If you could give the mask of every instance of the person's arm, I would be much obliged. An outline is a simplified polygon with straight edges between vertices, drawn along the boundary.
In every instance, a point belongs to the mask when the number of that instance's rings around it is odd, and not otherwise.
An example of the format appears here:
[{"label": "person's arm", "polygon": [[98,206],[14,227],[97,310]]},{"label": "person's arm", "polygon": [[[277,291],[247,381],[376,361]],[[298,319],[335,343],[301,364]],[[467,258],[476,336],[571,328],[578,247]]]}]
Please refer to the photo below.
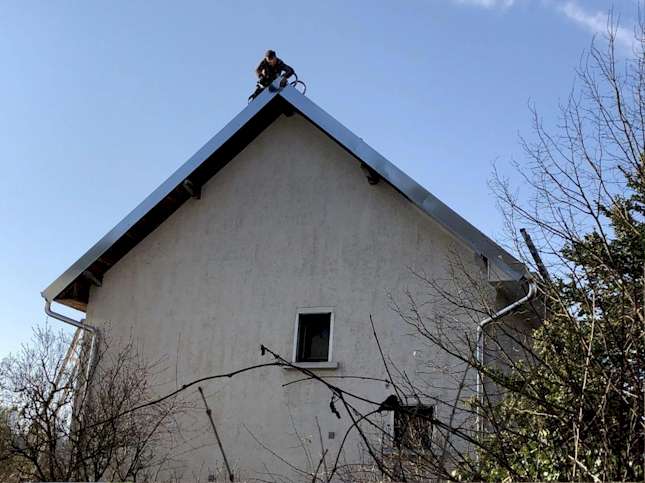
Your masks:
[{"label": "person's arm", "polygon": [[282,61],[280,61],[280,66],[282,73],[283,77],[288,78],[295,74],[295,72],[292,67],[291,67]]},{"label": "person's arm", "polygon": [[288,65],[281,60],[280,59],[279,67],[281,74],[282,78],[280,82],[280,87],[285,87],[287,84],[287,79],[290,77],[295,74],[294,70]]},{"label": "person's arm", "polygon": [[264,77],[265,63],[264,58],[258,65],[256,69],[256,74],[258,78],[260,78]]}]

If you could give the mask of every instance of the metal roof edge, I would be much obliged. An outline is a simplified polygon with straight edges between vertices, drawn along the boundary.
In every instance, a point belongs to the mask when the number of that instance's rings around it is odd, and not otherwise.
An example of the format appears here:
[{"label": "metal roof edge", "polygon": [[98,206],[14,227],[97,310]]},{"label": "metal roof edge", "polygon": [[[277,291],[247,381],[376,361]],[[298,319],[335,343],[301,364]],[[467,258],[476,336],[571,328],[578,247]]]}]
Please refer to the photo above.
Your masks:
[{"label": "metal roof edge", "polygon": [[275,88],[277,83],[264,91],[235,117],[113,228],[45,289],[40,293],[47,301],[52,302],[113,244],[127,233],[138,221],[184,181],[242,127],[261,111],[275,96],[280,96],[304,116],[353,155],[368,165],[418,207],[453,235],[462,240],[477,253],[484,256],[512,280],[519,280],[527,273],[524,265],[432,194],[416,182],[311,100],[290,86],[280,89]]},{"label": "metal roof edge", "polygon": [[257,98],[246,107],[171,175],[124,218],[75,262],[68,269],[40,293],[50,303],[70,284],[75,280],[114,243],[124,235],[150,210],[164,199],[167,195],[187,178],[200,165],[215,152],[236,132],[251,119],[280,92],[275,89],[265,89]]},{"label": "metal roof edge", "polygon": [[485,257],[512,280],[519,280],[526,275],[526,268],[523,264],[431,193],[420,185],[333,117],[308,98],[292,87],[281,91],[280,95],[291,104],[303,115],[357,158],[369,166],[417,206],[452,234],[461,239],[477,253]]}]

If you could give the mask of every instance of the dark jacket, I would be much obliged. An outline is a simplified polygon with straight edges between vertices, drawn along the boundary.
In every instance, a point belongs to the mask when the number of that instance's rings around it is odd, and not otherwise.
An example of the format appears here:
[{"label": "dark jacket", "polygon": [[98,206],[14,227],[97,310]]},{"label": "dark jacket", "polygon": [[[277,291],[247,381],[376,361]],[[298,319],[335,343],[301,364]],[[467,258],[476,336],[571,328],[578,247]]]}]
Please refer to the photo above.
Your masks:
[{"label": "dark jacket", "polygon": [[264,59],[262,60],[256,69],[256,73],[264,85],[268,85],[280,75],[282,75],[286,78],[292,76],[295,72],[290,66],[284,63],[281,59],[277,58],[277,63],[273,66]]}]

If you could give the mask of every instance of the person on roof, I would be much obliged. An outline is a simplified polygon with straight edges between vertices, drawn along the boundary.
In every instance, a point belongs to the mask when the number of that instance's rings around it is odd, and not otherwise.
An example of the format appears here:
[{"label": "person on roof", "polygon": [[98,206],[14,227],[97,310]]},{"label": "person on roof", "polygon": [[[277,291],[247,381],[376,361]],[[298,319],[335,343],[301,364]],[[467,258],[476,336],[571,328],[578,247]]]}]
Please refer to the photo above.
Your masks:
[{"label": "person on roof", "polygon": [[261,84],[265,87],[271,84],[278,76],[282,75],[281,87],[285,86],[288,78],[295,74],[294,70],[280,59],[273,50],[268,50],[265,54],[265,56],[256,68],[256,73]]},{"label": "person on roof", "polygon": [[278,58],[274,50],[267,50],[264,57],[257,67],[256,72],[258,79],[256,91],[251,95],[250,100],[254,99],[264,88],[268,86],[277,78],[281,76],[280,86],[282,87],[286,86],[288,78],[295,74],[294,70],[288,65]]}]

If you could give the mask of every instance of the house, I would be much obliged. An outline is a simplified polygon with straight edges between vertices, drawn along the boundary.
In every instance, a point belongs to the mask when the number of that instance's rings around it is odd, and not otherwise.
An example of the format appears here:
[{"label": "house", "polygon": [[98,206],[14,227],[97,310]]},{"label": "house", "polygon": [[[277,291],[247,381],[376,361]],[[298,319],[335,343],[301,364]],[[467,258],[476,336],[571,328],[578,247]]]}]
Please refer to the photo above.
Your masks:
[{"label": "house", "polygon": [[[297,90],[272,86],[248,106],[43,292],[49,314],[62,318],[50,308],[53,302],[84,311],[88,325],[133,335],[150,358],[167,357],[178,377],[159,386],[160,393],[192,380],[265,362],[259,348],[263,345],[321,376],[332,376],[371,401],[384,401],[393,391],[385,382],[342,379],[337,376],[386,377],[372,331],[370,316],[388,359],[413,375],[420,344],[391,309],[391,297],[415,288],[418,278],[411,273],[412,266],[440,280],[449,277],[451,256],[459,256],[467,270],[488,280],[500,307],[516,298],[527,272],[521,263],[409,177]],[[351,422],[347,415],[339,419],[330,409],[330,390],[313,380],[284,385],[304,377],[297,369],[272,367],[204,386],[230,463],[243,478],[266,478],[266,474],[294,476],[291,466],[304,467],[320,453],[320,443],[334,453]],[[214,438],[201,412],[196,427],[203,430],[184,440],[184,477],[208,477],[221,462]],[[344,462],[360,457],[360,438],[354,433],[345,446]],[[447,397],[455,389],[444,387]],[[430,359],[446,355],[428,354]]]}]

